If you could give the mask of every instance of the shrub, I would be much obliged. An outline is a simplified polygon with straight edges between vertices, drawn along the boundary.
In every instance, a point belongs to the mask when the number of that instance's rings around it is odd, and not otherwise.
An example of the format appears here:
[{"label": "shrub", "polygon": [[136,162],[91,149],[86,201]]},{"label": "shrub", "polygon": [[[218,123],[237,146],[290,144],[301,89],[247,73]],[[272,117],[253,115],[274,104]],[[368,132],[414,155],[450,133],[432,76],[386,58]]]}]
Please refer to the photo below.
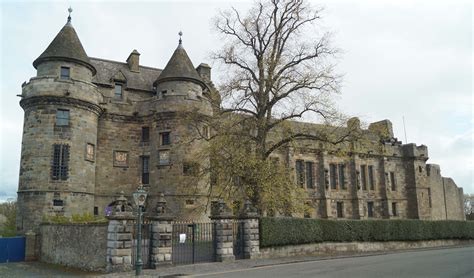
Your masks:
[{"label": "shrub", "polygon": [[260,243],[261,247],[304,244],[305,243],[314,243],[326,241],[339,242],[364,241],[409,241],[443,239],[474,239],[474,222],[466,221],[435,221],[413,220],[324,220],[293,218],[275,218],[263,217],[260,222]]}]

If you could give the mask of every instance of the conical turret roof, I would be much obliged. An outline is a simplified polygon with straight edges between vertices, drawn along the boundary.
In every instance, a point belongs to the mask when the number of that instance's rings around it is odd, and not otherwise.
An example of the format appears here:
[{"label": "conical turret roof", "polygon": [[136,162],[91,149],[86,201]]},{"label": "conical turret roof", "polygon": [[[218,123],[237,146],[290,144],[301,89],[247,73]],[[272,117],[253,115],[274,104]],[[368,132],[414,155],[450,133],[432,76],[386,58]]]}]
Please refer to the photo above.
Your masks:
[{"label": "conical turret roof", "polygon": [[166,81],[179,80],[186,80],[198,83],[199,84],[204,87],[205,85],[203,81],[194,67],[190,59],[182,45],[181,40],[180,43],[165,67],[155,82],[156,84],[161,83]]},{"label": "conical turret roof", "polygon": [[69,61],[81,64],[91,69],[95,76],[96,71],[84,49],[78,37],[78,36],[69,19],[65,26],[63,27],[50,44],[44,52],[33,62],[33,65],[36,69],[38,65],[45,61],[51,61],[56,60],[65,61]]}]

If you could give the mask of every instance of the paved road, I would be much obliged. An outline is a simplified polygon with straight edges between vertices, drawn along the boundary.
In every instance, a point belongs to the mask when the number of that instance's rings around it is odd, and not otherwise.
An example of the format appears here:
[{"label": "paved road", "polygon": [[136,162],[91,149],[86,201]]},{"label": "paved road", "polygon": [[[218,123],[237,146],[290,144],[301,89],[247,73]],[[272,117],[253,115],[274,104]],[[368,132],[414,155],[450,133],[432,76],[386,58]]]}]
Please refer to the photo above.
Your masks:
[{"label": "paved road", "polygon": [[286,264],[275,265],[210,274],[199,274],[194,277],[217,277],[232,278],[251,277],[260,278],[269,277],[273,278],[282,277],[343,277],[347,278],[366,277],[458,277],[474,278],[474,247],[461,248],[421,251],[400,253],[372,256],[334,259]]}]

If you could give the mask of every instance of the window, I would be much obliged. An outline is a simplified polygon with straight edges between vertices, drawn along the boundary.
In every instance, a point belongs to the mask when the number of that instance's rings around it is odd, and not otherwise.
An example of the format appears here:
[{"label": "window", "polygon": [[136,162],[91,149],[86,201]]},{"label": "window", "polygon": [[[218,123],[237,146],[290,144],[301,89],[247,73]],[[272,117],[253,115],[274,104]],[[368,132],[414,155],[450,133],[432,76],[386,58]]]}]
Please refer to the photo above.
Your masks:
[{"label": "window", "polygon": [[392,215],[394,216],[398,216],[397,209],[397,204],[396,202],[392,202]]},{"label": "window", "polygon": [[337,187],[337,165],[335,164],[330,164],[330,179],[331,189],[336,189]]},{"label": "window", "polygon": [[392,191],[396,191],[396,183],[395,176],[394,172],[390,172],[390,177],[391,189]]},{"label": "window", "polygon": [[367,178],[366,169],[367,169],[366,165],[362,165],[360,166],[361,178],[362,188],[363,190],[367,190]]},{"label": "window", "polygon": [[341,218],[345,217],[343,215],[343,202],[337,202],[337,218]]},{"label": "window", "polygon": [[62,109],[58,109],[56,113],[56,126],[69,126],[69,110]]},{"label": "window", "polygon": [[115,83],[115,87],[114,96],[116,99],[122,99],[123,95],[122,84],[118,83]]},{"label": "window", "polygon": [[69,147],[68,145],[58,144],[54,144],[53,147],[53,152],[52,171],[51,175],[53,180],[67,180],[68,178],[68,173],[69,151]]},{"label": "window", "polygon": [[303,160],[296,160],[296,173],[297,185],[303,187],[304,183],[305,176],[304,171],[304,169]]},{"label": "window", "polygon": [[53,206],[63,206],[63,200],[58,199],[54,199],[53,202]]},{"label": "window", "polygon": [[339,170],[338,172],[339,176],[339,180],[340,188],[345,189],[346,189],[345,180],[345,165],[343,164],[339,164]]},{"label": "window", "polygon": [[209,127],[206,125],[205,124],[202,128],[202,136],[206,139],[208,139],[210,136],[209,131]]},{"label": "window", "polygon": [[187,199],[185,202],[186,205],[190,206],[195,204],[195,201],[191,199]]},{"label": "window", "polygon": [[369,184],[370,190],[374,190],[375,189],[374,176],[373,171],[373,167],[374,166],[370,165],[368,167],[368,172]]},{"label": "window", "polygon": [[166,145],[170,145],[171,144],[170,137],[170,132],[161,132],[160,135],[161,144],[162,146]]},{"label": "window", "polygon": [[184,162],[183,165],[183,175],[188,176],[198,176],[199,171],[199,167],[198,163],[192,162]]},{"label": "window", "polygon": [[60,72],[60,79],[66,79],[64,80],[70,79],[70,68],[68,67],[61,67]]},{"label": "window", "polygon": [[313,172],[313,162],[309,161],[308,160],[305,164],[306,168],[306,184],[307,188],[312,188],[314,187]]},{"label": "window", "polygon": [[98,207],[96,206],[94,206],[94,216],[98,216]]},{"label": "window", "polygon": [[372,202],[368,202],[367,205],[368,213],[368,217],[374,217],[374,203]]},{"label": "window", "polygon": [[141,176],[142,184],[149,184],[149,156],[142,156],[141,159]]},{"label": "window", "polygon": [[149,142],[149,127],[142,127],[141,137],[141,141],[144,142]]},{"label": "window", "polygon": [[160,165],[168,165],[170,162],[170,155],[169,150],[162,150],[158,151],[158,160]]}]

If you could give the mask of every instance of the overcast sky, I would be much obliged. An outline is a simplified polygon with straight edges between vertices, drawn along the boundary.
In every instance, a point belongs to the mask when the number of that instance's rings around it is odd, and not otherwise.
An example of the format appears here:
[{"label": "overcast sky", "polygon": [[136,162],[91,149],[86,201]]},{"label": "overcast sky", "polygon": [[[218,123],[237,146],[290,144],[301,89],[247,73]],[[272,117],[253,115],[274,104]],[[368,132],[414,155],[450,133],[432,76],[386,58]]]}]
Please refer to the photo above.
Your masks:
[{"label": "overcast sky", "polygon": [[[444,176],[451,177],[468,193],[474,193],[473,171],[474,116],[473,112],[472,73],[472,4],[468,1],[314,1],[325,8],[322,25],[334,33],[334,44],[345,51],[339,61],[339,72],[345,74],[342,95],[338,102],[341,110],[348,114],[358,116],[366,123],[387,119],[393,122],[395,136],[405,143],[402,118],[405,117],[408,142],[427,145],[429,150],[429,163],[440,164]],[[17,94],[21,94],[21,84],[36,74],[32,63],[45,49],[65,23],[69,5],[73,6],[72,22],[89,56],[125,62],[132,49],[136,49],[141,53],[140,60],[141,65],[163,68],[177,45],[178,31],[183,30],[184,46],[195,66],[202,62],[215,66],[208,53],[218,48],[220,42],[211,29],[211,20],[218,10],[232,7],[245,11],[252,2],[246,1],[231,2],[223,1],[101,1],[27,2],[2,0],[1,4],[0,63],[1,131],[0,200],[17,194],[23,115]]]}]

